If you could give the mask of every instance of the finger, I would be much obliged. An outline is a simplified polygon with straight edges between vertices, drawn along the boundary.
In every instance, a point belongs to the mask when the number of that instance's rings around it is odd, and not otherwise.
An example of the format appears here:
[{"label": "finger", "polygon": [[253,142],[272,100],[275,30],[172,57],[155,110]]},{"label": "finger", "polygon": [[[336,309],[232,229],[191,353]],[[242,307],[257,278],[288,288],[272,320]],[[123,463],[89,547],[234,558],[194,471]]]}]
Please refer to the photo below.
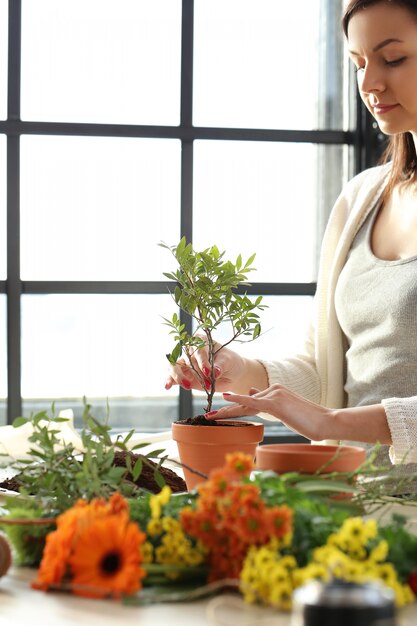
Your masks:
[{"label": "finger", "polygon": [[[208,377],[210,373],[210,366],[208,356],[208,349],[206,343],[203,347],[196,349],[195,347],[192,357],[195,367],[202,372],[204,376]],[[200,334],[196,336],[201,339],[206,340],[206,338]]]},{"label": "finger", "polygon": [[254,413],[253,409],[249,407],[237,404],[232,406],[223,407],[217,411],[213,411],[209,413],[205,414],[205,418],[210,421],[224,420],[234,418],[253,415]]},{"label": "finger", "polygon": [[164,386],[166,390],[168,390],[172,388],[172,386],[176,384],[176,383],[172,377],[168,377],[166,381]]},{"label": "finger", "polygon": [[168,389],[172,387],[172,385],[177,384],[181,386],[186,390],[195,389],[202,389],[201,385],[198,379],[194,374],[190,367],[182,360],[178,360],[176,364],[170,368],[169,372],[169,376],[166,382],[168,385]]},{"label": "finger", "polygon": [[[209,353],[208,349],[207,344],[205,346],[196,350],[194,356],[199,368],[207,379],[211,378],[211,369],[209,359],[208,357]],[[217,361],[214,365],[214,375],[216,379],[221,377],[222,371],[222,366],[220,360],[218,364]],[[213,346],[213,350],[214,356],[221,346],[218,342],[214,342]],[[197,335],[205,340],[207,339],[201,335]]]},{"label": "finger", "polygon": [[252,396],[253,396],[260,393],[260,390],[256,388],[252,387],[251,387],[249,391],[249,395]]},{"label": "finger", "polygon": [[223,393],[223,397],[226,401],[235,403],[243,407],[247,410],[251,410],[251,414],[265,410],[266,400],[262,397],[246,395],[237,394],[229,393]]}]

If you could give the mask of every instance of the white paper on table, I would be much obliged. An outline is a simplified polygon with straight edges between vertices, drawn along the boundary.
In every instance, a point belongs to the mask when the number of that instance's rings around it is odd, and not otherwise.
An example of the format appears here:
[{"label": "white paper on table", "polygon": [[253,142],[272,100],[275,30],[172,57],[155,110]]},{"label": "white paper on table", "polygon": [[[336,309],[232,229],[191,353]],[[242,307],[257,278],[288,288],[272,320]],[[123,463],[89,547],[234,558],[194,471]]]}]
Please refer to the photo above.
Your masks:
[{"label": "white paper on table", "polygon": [[[1,470],[1,466],[6,466],[13,461],[31,459],[30,449],[37,447],[29,439],[33,431],[33,425],[29,422],[17,428],[10,425],[0,427],[0,453],[6,456],[0,456],[0,479],[5,470]],[[156,433],[134,433],[125,446],[130,449],[141,442],[150,444],[135,451],[136,453],[147,454],[154,450],[161,449],[165,450],[164,454],[173,459],[178,461],[178,451],[176,443],[172,439],[170,430]],[[51,422],[51,428],[58,431],[57,436],[61,443],[61,449],[65,445],[72,444],[76,451],[83,452],[83,446],[81,437],[74,426],[74,418],[72,409],[60,411],[59,417],[67,418],[67,422]],[[114,442],[118,437],[123,438],[128,432],[115,434],[111,437]],[[169,465],[169,461],[163,464]]]}]

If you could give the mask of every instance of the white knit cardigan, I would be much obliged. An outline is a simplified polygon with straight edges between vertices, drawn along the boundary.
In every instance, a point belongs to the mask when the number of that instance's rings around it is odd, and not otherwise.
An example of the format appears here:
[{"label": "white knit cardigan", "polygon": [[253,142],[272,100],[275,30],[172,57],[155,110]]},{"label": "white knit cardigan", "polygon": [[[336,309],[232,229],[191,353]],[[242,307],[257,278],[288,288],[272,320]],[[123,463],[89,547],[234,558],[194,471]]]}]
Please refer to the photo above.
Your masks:
[{"label": "white knit cardigan", "polygon": [[[339,275],[344,265],[354,237],[369,213],[379,200],[386,185],[390,169],[390,164],[369,169],[356,176],[347,184],[338,198],[331,213],[323,239],[313,317],[306,340],[304,352],[280,361],[261,361],[266,369],[270,384],[279,383],[288,387],[305,398],[330,408],[340,408],[347,405],[344,389],[346,360],[345,361],[346,343],[335,312],[335,291]],[[409,398],[392,398],[382,399],[392,437],[390,456],[392,464],[417,462],[417,395]],[[417,392],[417,371],[416,373],[416,394]]]}]

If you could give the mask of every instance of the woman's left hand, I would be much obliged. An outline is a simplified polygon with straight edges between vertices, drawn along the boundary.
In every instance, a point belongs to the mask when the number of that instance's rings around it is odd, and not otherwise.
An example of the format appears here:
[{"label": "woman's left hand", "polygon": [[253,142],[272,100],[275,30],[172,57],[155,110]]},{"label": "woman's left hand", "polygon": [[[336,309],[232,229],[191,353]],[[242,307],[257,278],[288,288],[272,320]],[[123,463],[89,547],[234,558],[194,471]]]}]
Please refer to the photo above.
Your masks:
[{"label": "woman's left hand", "polygon": [[223,393],[224,399],[237,404],[224,407],[217,411],[206,415],[207,419],[213,420],[233,418],[265,412],[275,417],[292,430],[309,439],[316,440],[331,438],[332,410],[316,404],[309,401],[287,388],[279,384],[275,384],[262,391],[252,388],[249,395],[245,395],[230,393]]}]

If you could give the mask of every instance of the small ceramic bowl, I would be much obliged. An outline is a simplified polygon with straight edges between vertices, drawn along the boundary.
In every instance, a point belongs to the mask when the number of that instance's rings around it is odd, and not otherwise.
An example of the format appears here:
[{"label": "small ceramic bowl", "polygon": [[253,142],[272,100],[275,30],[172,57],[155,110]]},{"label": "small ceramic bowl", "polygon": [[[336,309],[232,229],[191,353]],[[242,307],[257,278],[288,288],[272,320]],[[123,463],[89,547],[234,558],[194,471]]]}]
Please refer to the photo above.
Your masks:
[{"label": "small ceramic bowl", "polygon": [[294,444],[268,444],[256,446],[256,468],[262,470],[272,470],[279,474],[293,471],[308,474],[338,472],[350,472],[356,470],[366,459],[366,450],[362,447],[296,443]]}]

